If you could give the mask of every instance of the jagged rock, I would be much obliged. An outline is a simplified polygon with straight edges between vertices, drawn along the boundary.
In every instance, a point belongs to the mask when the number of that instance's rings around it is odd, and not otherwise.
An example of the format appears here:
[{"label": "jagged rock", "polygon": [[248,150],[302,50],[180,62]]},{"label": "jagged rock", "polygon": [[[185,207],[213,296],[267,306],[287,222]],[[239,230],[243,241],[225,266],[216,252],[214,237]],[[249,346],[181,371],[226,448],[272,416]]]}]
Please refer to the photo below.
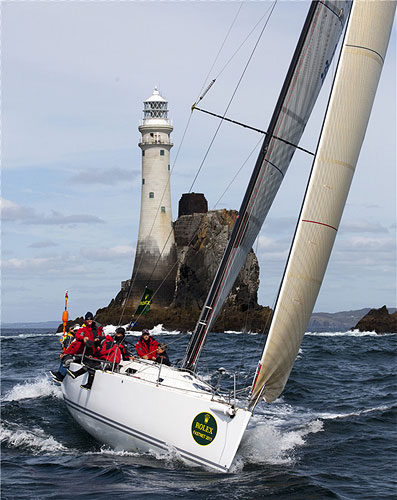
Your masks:
[{"label": "jagged rock", "polygon": [[[179,263],[177,273],[174,300],[171,306],[184,308],[191,306],[201,309],[203,306],[219,264],[221,260],[237,216],[237,211],[217,210],[219,211],[211,211],[206,214],[195,214],[191,216],[182,216],[174,223],[175,236]],[[234,285],[225,303],[226,308],[238,308],[244,311],[257,306],[257,292],[259,284],[259,267],[257,259],[251,249],[246,262],[238,276]]]},{"label": "jagged rock", "polygon": [[[156,306],[155,297],[149,314],[139,319],[139,329],[152,327],[157,324],[163,324],[166,329],[175,329],[188,332],[194,328],[223,254],[237,215],[236,211],[219,210],[180,216],[174,224],[175,237],[178,259],[178,266],[176,277],[174,299],[170,307],[162,308]],[[257,292],[259,284],[259,264],[252,249],[239,275],[212,330],[217,331],[232,330],[263,331],[271,312],[270,308],[259,306],[257,302]],[[130,307],[128,299],[130,280],[123,282],[121,290],[108,306],[97,311],[95,319],[103,324],[124,324],[129,321],[137,305]]]},{"label": "jagged rock", "polygon": [[356,329],[360,331],[374,331],[379,334],[392,333],[397,333],[397,311],[390,315],[386,305],[378,309],[371,309],[357,324],[352,330]]}]

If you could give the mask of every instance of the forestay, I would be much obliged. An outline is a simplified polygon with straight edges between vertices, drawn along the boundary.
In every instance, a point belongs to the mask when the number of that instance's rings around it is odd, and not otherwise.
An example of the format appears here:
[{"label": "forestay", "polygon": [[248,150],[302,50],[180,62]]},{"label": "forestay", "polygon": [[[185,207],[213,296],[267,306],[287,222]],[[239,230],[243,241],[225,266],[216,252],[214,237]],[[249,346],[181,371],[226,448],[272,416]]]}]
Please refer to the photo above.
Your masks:
[{"label": "forestay", "polygon": [[275,137],[279,137],[295,145],[298,144],[317,98],[333,56],[345,22],[346,16],[350,9],[350,1],[330,1],[318,2],[314,1],[311,5],[296,49],[260,152],[227,247],[185,355],[183,367],[194,370],[206,337],[237,277],[258,234],[283,179],[295,151],[295,147],[280,141]]},{"label": "forestay", "polygon": [[395,2],[359,0],[354,3],[330,100],[298,225],[263,355],[259,366],[251,400],[254,407],[263,394],[268,403],[279,397],[285,385],[296,357],[314,306],[323,278],[340,221],[367,126],[391,31],[396,6]]}]

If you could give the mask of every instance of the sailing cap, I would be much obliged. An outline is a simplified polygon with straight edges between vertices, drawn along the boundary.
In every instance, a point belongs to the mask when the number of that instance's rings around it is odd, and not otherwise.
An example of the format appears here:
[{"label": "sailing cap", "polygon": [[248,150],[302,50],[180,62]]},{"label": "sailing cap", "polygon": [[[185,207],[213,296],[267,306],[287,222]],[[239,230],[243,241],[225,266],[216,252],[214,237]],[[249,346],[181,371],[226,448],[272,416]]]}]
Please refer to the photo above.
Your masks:
[{"label": "sailing cap", "polygon": [[115,330],[115,334],[121,334],[125,336],[125,329],[123,327],[119,327]]},{"label": "sailing cap", "polygon": [[89,320],[92,319],[92,321],[94,317],[92,313],[92,312],[87,312],[85,315],[85,320]]},{"label": "sailing cap", "polygon": [[142,332],[141,336],[142,334],[142,336],[146,335],[150,335],[149,330],[147,329],[143,329]]}]

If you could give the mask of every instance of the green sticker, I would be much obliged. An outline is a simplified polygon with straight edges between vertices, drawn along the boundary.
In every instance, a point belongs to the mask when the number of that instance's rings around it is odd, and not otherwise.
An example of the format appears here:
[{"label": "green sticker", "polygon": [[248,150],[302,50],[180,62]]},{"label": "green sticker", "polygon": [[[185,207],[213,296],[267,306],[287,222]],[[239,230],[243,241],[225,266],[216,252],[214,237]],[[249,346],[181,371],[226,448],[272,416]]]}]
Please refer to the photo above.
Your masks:
[{"label": "green sticker", "polygon": [[205,446],[211,443],[215,439],[217,431],[217,423],[214,417],[210,413],[204,412],[197,415],[194,419],[192,423],[191,430],[193,438],[199,445]]}]

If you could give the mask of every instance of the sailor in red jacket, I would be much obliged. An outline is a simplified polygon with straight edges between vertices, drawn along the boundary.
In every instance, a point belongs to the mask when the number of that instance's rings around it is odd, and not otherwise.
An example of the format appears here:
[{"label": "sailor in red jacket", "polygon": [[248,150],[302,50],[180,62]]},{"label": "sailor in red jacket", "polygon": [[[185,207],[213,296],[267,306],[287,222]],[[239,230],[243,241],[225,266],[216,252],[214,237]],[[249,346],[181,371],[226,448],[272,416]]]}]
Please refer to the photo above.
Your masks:
[{"label": "sailor in red jacket", "polygon": [[157,353],[157,348],[159,344],[155,339],[151,337],[148,330],[142,330],[142,334],[140,339],[136,345],[136,350],[139,356],[144,359],[148,359],[156,361]]},{"label": "sailor in red jacket", "polygon": [[[75,339],[70,345],[63,353],[63,355],[73,355],[82,354],[86,348],[85,354],[88,356],[95,356],[96,347],[99,343],[98,339],[99,339],[105,335],[101,326],[97,326],[93,319],[93,315],[91,312],[87,312],[85,316],[85,324],[82,328],[78,329],[75,335]],[[93,346],[92,342],[96,343]],[[90,342],[87,344],[88,340]]]},{"label": "sailor in red jacket", "polygon": [[103,330],[101,326],[98,327],[94,320],[93,314],[91,312],[87,312],[85,316],[85,326],[76,331],[75,339],[86,344],[87,340],[94,341],[98,337],[104,336]]},{"label": "sailor in red jacket", "polygon": [[107,335],[101,345],[99,353],[99,359],[108,361],[108,362],[117,364],[121,362],[122,359],[129,359],[131,358],[129,354],[122,343],[125,337],[125,329],[122,327],[118,327],[115,332],[114,337]]}]

